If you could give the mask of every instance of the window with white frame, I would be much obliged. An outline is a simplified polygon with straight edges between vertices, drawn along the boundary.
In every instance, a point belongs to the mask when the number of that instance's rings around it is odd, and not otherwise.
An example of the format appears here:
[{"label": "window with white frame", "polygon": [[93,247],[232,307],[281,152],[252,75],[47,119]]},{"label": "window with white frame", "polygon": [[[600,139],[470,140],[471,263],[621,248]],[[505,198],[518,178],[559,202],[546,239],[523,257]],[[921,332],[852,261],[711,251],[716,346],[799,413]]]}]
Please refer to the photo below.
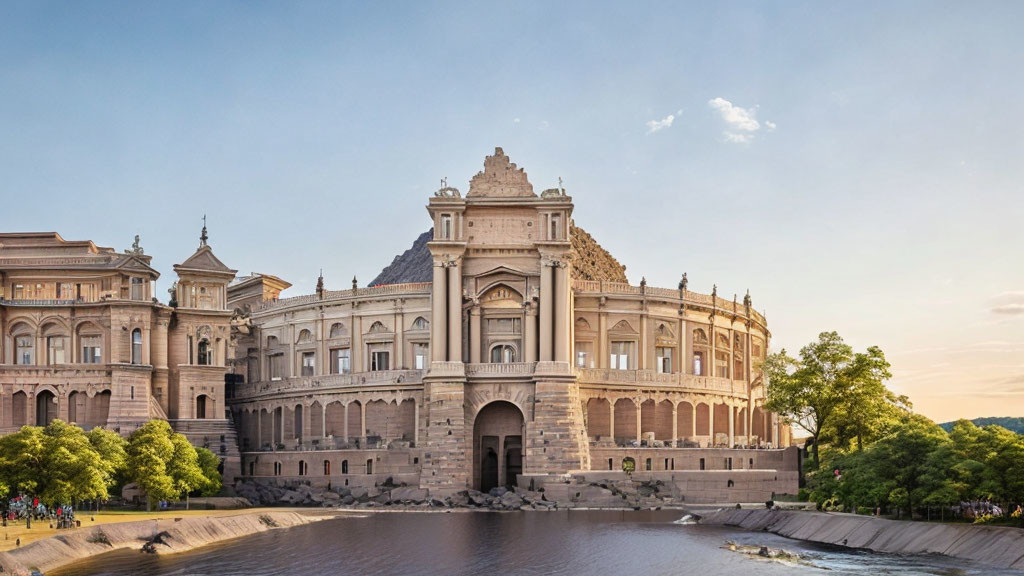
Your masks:
[{"label": "window with white frame", "polygon": [[347,374],[351,372],[350,353],[350,348],[336,348],[331,350],[331,371],[335,374]]},{"label": "window with white frame", "polygon": [[303,352],[301,356],[301,376],[310,376],[314,375],[315,369],[315,352]]},{"label": "window with white frame", "polygon": [[33,355],[33,338],[30,336],[19,336],[15,338],[15,364],[30,365],[34,364]]},{"label": "window with white frame", "polygon": [[84,335],[80,338],[82,349],[81,363],[89,364],[98,364],[102,362],[102,336],[96,335]]},{"label": "window with white frame", "polygon": [[131,277],[131,293],[130,298],[133,300],[145,300],[145,282],[143,278],[139,277]]},{"label": "window with white frame", "polygon": [[610,369],[619,370],[626,370],[631,369],[633,362],[631,358],[633,354],[633,349],[634,343],[630,341],[612,341],[610,344]]},{"label": "window with white frame", "polygon": [[272,380],[282,380],[283,374],[284,356],[282,352],[268,357],[270,375]]},{"label": "window with white frame", "polygon": [[427,368],[429,364],[429,360],[428,356],[429,350],[428,345],[424,343],[414,343],[413,346],[414,368],[417,370],[423,370]]},{"label": "window with white frame", "polygon": [[594,357],[592,349],[594,345],[590,342],[575,342],[575,365],[579,368],[594,368]]},{"label": "window with white frame", "polygon": [[62,336],[50,336],[46,338],[47,344],[47,365],[59,365],[65,363],[65,338]]},{"label": "window with white frame", "polygon": [[132,331],[131,338],[131,364],[135,364],[137,365],[142,364],[142,330],[137,328]]},{"label": "window with white frame", "polygon": [[371,351],[371,358],[370,371],[384,371],[389,370],[390,351],[386,350],[376,349]]},{"label": "window with white frame", "polygon": [[672,358],[673,348],[669,347],[656,347],[656,368],[658,373],[670,374],[673,370],[673,365]]},{"label": "window with white frame", "polygon": [[440,239],[449,240],[453,239],[453,230],[452,215],[448,214],[442,214],[440,221],[441,230]]},{"label": "window with white frame", "polygon": [[695,352],[693,356],[693,374],[699,376],[704,375],[704,352]]},{"label": "window with white frame", "polygon": [[516,353],[516,349],[510,345],[505,344],[494,346],[491,350],[491,363],[512,363],[517,361]]}]

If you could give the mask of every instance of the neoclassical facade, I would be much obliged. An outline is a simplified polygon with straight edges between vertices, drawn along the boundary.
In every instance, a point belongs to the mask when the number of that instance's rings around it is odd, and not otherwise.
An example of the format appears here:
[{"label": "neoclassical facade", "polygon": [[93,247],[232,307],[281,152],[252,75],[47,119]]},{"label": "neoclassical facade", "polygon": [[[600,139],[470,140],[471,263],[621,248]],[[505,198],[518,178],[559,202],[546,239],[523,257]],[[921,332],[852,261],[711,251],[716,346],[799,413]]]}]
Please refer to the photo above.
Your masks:
[{"label": "neoclassical facade", "polygon": [[231,311],[226,306],[228,284],[236,275],[213,255],[204,226],[198,250],[174,269],[179,279],[169,306],[158,302],[152,287],[159,275],[137,240],[131,249],[121,252],[86,241],[66,241],[57,233],[0,234],[0,433],[10,433],[25,425],[44,425],[57,417],[89,429],[99,425],[127,434],[150,419],[165,419],[197,445],[210,448],[223,459],[225,476],[232,479],[239,472],[239,455],[236,439],[226,411],[224,391],[228,360],[234,356],[231,346]]},{"label": "neoclassical facade", "polygon": [[465,489],[549,482],[571,474],[621,476],[624,466],[655,477],[687,478],[694,500],[748,499],[795,491],[798,463],[786,423],[764,409],[765,387],[757,366],[767,351],[770,335],[763,315],[752,308],[750,296],[731,300],[689,290],[685,274],[677,288],[657,288],[580,274],[574,247],[573,202],[561,187],[536,194],[527,176],[498,148],[472,180],[464,197],[455,187],[442,186],[426,205],[433,227],[421,273],[432,281],[387,284],[333,291],[320,284],[314,294],[279,299],[287,283],[273,276],[256,274],[236,280],[227,290],[228,307],[234,310],[235,351],[226,399],[240,438],[243,476],[366,485],[391,477],[442,495]]}]

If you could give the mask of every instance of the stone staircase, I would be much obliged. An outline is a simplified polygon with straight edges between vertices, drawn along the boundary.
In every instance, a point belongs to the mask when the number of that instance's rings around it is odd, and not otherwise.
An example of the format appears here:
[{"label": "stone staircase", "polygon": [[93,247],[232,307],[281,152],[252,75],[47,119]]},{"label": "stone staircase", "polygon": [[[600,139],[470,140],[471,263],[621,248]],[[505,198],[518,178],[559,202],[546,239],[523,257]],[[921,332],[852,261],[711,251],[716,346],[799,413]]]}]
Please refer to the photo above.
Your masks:
[{"label": "stone staircase", "polygon": [[176,432],[185,435],[194,446],[209,449],[223,461],[223,478],[224,492],[229,493],[236,478],[241,476],[241,455],[236,431],[231,421],[227,419],[179,419],[168,421]]}]

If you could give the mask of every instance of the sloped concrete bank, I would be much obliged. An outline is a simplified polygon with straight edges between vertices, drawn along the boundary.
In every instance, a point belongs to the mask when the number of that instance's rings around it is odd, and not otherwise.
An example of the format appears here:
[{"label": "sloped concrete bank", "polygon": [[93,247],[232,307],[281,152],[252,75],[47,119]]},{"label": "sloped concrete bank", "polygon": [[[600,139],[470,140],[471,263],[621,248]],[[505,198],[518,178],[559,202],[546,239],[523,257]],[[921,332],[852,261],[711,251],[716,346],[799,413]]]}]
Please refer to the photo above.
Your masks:
[{"label": "sloped concrete bank", "polygon": [[183,552],[218,542],[254,534],[277,528],[286,528],[306,524],[334,516],[290,511],[268,511],[264,510],[232,515],[209,517],[198,516],[135,521],[99,525],[78,529],[36,541],[11,551],[0,553],[0,560],[4,573],[28,576],[34,569],[45,573],[87,557],[125,548],[141,550],[144,544],[151,542],[156,553],[172,553]]},{"label": "sloped concrete bank", "polygon": [[767,531],[793,539],[896,554],[939,554],[951,557],[970,560],[1000,568],[1024,570],[1024,530],[1016,528],[898,521],[848,514],[778,510],[748,510],[726,509],[711,513],[703,517],[700,523],[733,526],[755,531]]}]

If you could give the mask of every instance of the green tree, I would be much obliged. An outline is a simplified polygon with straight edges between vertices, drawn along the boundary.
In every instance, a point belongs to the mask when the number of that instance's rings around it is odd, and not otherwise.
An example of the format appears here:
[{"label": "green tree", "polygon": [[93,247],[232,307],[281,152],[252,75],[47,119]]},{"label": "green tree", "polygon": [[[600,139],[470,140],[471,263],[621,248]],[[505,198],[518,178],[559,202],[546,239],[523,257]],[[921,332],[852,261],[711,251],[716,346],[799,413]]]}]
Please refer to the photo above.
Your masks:
[{"label": "green tree", "polygon": [[55,418],[43,430],[43,446],[42,467],[45,473],[38,478],[36,497],[49,504],[76,503],[81,500],[104,499],[108,498],[108,466],[103,462],[100,454],[92,445],[82,429]]},{"label": "green tree", "polygon": [[[819,445],[825,430],[841,415],[849,420],[852,437],[861,439],[876,426],[875,419],[880,411],[874,402],[892,406],[899,404],[899,398],[887,393],[876,399],[880,389],[885,390],[884,381],[890,377],[889,364],[881,350],[876,347],[869,348],[866,353],[855,353],[836,332],[822,332],[817,341],[801,348],[799,360],[789,357],[785,350],[767,357],[761,366],[769,382],[767,408],[781,415],[807,431],[813,439],[813,467],[817,468],[820,462]],[[858,406],[855,402],[866,402],[866,406]]]},{"label": "green tree", "polygon": [[104,467],[104,473],[107,486],[111,488],[120,484],[120,477],[124,475],[127,469],[127,441],[118,433],[95,426],[87,435],[90,443],[99,454]]},{"label": "green tree", "polygon": [[127,450],[127,460],[130,478],[147,494],[147,509],[151,509],[156,501],[178,497],[181,492],[177,490],[175,482],[168,470],[168,463],[174,455],[175,447],[171,439],[173,432],[167,422],[160,420],[152,420],[134,431],[129,438]]},{"label": "green tree", "polygon": [[219,470],[220,460],[212,451],[204,448],[197,448],[198,462],[205,481],[199,489],[202,496],[214,496],[219,493],[222,487],[222,478]]},{"label": "green tree", "polygon": [[199,458],[196,450],[182,434],[172,434],[171,439],[174,448],[172,457],[167,464],[167,470],[171,477],[176,491],[179,496],[199,489],[207,483],[199,464]]},{"label": "green tree", "polygon": [[40,487],[40,479],[45,475],[44,462],[44,440],[42,428],[36,427],[24,426],[19,431],[0,438],[0,484],[4,485],[7,495],[13,495],[19,493],[36,494]]}]

